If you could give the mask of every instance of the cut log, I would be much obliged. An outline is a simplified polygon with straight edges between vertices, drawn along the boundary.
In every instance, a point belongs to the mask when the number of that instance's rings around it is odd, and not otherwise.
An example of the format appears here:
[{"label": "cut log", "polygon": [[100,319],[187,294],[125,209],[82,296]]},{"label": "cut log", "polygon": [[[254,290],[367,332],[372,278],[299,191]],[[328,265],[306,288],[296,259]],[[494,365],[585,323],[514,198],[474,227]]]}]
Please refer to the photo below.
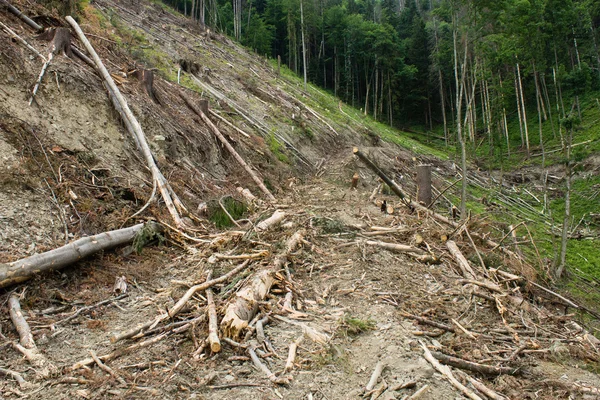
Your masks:
[{"label": "cut log", "polygon": [[467,279],[476,279],[476,275],[475,273],[462,253],[455,242],[451,240],[446,241],[446,245],[450,252],[457,262],[461,271],[463,276]]},{"label": "cut log", "polygon": [[354,147],[353,152],[356,156],[385,182],[396,195],[408,205],[410,203],[407,197],[399,186],[392,180],[388,177],[380,170],[378,166],[373,163],[365,154],[361,152],[358,148]]},{"label": "cut log", "polygon": [[248,327],[249,323],[255,315],[258,309],[258,303],[265,299],[275,281],[274,273],[282,269],[292,251],[301,243],[304,233],[303,231],[298,231],[287,241],[286,248],[283,252],[277,256],[269,268],[264,270],[259,271],[249,283],[237,292],[235,298],[231,300],[226,308],[225,314],[221,322],[221,328],[224,337],[235,339],[239,338],[243,330]]},{"label": "cut log", "polygon": [[137,232],[141,230],[144,224],[139,224],[134,226],[79,239],[71,243],[61,247],[44,253],[38,254],[7,264],[0,264],[0,288],[25,281],[35,275],[45,271],[59,269],[71,264],[99,251],[108,249],[131,242],[134,238]]},{"label": "cut log", "polygon": [[174,204],[174,202],[168,187],[168,183],[156,164],[153,156],[141,126],[129,108],[127,103],[121,94],[115,83],[92,46],[75,20],[71,17],[67,15],[66,19],[75,31],[96,65],[97,70],[110,88],[112,93],[116,98],[121,108],[130,124],[125,124],[132,129],[130,132],[135,138],[136,142],[139,146],[141,151],[156,183],[160,191],[166,206],[173,219],[178,227],[183,227],[184,224]]},{"label": "cut log", "polygon": [[276,210],[271,217],[268,218],[260,222],[256,225],[256,229],[258,232],[262,232],[267,230],[271,228],[273,226],[278,224],[285,218],[286,214],[286,213],[280,210]]},{"label": "cut log", "polygon": [[[213,296],[212,288],[207,288],[206,293],[208,313],[209,322],[208,331],[208,340],[210,344],[211,350],[214,353],[220,352],[221,346],[218,334],[218,321],[217,316],[216,309]],[[212,270],[207,277],[207,280],[210,280],[212,274]]]},{"label": "cut log", "polygon": [[9,11],[10,12],[19,18],[36,31],[42,31],[43,27],[38,24],[25,15],[19,10],[15,7],[10,4],[7,0],[0,0],[0,4],[3,4]]},{"label": "cut log", "polygon": [[[229,142],[212,122],[201,108],[195,106],[189,98],[180,92],[180,95],[190,109],[196,113],[208,126],[221,142],[250,176],[257,185],[270,201],[276,201],[276,199],[266,187],[263,182],[233,147]],[[205,106],[208,110],[208,104],[206,101]]]}]

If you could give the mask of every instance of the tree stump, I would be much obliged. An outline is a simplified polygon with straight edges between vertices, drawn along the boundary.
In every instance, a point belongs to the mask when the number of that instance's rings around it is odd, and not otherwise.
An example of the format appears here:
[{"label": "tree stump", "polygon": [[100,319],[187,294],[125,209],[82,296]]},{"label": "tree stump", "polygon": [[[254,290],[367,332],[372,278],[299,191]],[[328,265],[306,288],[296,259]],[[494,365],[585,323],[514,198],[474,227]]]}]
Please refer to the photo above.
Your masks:
[{"label": "tree stump", "polygon": [[427,206],[431,203],[432,199],[431,174],[431,165],[423,164],[417,166],[417,201]]}]

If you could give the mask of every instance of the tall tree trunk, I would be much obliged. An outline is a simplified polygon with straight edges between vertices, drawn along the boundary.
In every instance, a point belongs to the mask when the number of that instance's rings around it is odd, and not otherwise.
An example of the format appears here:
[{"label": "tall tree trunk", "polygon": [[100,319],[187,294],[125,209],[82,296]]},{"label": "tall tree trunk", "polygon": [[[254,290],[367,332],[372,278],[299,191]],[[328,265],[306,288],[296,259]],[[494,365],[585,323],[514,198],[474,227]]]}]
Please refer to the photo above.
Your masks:
[{"label": "tall tree trunk", "polygon": [[440,100],[442,112],[443,122],[444,135],[445,145],[448,146],[448,130],[446,114],[445,105],[444,89],[443,82],[443,78],[442,74],[441,69],[438,68],[438,75],[440,91]]},{"label": "tall tree trunk", "polygon": [[373,95],[373,117],[375,121],[377,121],[378,103],[377,104],[378,98],[379,83],[378,78],[379,77],[378,70],[378,61],[376,58],[375,65],[375,82],[374,87],[375,89]]},{"label": "tall tree trunk", "polygon": [[553,121],[552,110],[552,106],[549,97],[549,95],[545,78],[545,74],[544,72],[541,76],[541,84],[544,97],[545,101],[548,106],[548,114],[550,121],[553,136],[554,140],[556,138],[556,134],[555,127]]},{"label": "tall tree trunk", "polygon": [[514,73],[515,95],[516,95],[517,105],[518,118],[520,131],[521,141],[521,148],[525,147],[525,141],[523,127],[523,120],[521,112],[522,112],[521,104],[521,100],[518,83],[517,80],[517,73],[515,68]]},{"label": "tall tree trunk", "polygon": [[461,69],[461,78],[459,81],[458,70],[458,28],[456,19],[456,15],[454,15],[453,43],[455,80],[457,90],[456,111],[457,137],[460,145],[461,153],[462,182],[461,195],[461,203],[460,208],[461,214],[461,218],[466,218],[466,206],[467,186],[466,149],[465,141],[462,129],[461,112],[463,95],[465,88],[465,80],[468,48],[467,47],[468,43],[465,39],[464,60]]},{"label": "tall tree trunk", "polygon": [[570,158],[571,154],[571,148],[573,128],[570,126],[566,140],[565,152],[566,164],[566,182],[565,205],[565,213],[563,221],[562,233],[561,237],[560,258],[555,273],[557,279],[561,278],[566,265],[566,260],[568,237],[569,224],[571,216],[570,207],[571,183],[571,162]]},{"label": "tall tree trunk", "polygon": [[392,95],[392,89],[391,84],[390,73],[388,69],[388,109],[389,125],[393,127],[393,114]]},{"label": "tall tree trunk", "polygon": [[302,42],[303,64],[304,86],[304,91],[307,91],[307,60],[306,49],[305,34],[304,21],[303,4],[303,0],[300,0],[301,23],[301,38]]},{"label": "tall tree trunk", "polygon": [[530,152],[530,146],[528,132],[527,119],[525,103],[521,76],[520,71],[520,67],[519,63],[516,63],[519,87],[519,91],[521,99],[522,113],[524,129],[525,137],[526,153],[529,158]]},{"label": "tall tree trunk", "polygon": [[536,101],[538,116],[539,136],[540,146],[542,154],[542,160],[541,167],[545,169],[545,153],[543,137],[543,132],[542,117],[540,99],[541,101],[541,96],[539,86],[539,81],[534,61],[532,62],[533,68],[534,77],[536,92]]},{"label": "tall tree trunk", "polygon": [[[564,138],[562,134],[562,125],[560,122],[561,109],[561,105],[563,104],[562,98],[562,94],[560,89],[560,85],[558,83],[556,74],[556,70],[557,69],[553,68],[553,78],[555,91],[557,111],[559,116],[559,120],[558,124],[559,128],[559,135],[561,143],[561,146],[565,147],[564,146]],[[564,107],[562,107],[562,113],[564,119]]]}]

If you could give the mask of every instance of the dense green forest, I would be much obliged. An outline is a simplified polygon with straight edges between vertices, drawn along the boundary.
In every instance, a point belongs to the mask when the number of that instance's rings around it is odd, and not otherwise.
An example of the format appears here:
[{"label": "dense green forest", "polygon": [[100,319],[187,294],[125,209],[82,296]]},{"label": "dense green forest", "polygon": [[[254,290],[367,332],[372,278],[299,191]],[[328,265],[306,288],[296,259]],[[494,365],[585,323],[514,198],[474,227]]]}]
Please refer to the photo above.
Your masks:
[{"label": "dense green forest", "polygon": [[562,118],[569,114],[574,98],[593,88],[600,88],[600,57],[598,51],[600,16],[600,2],[592,0],[428,0],[164,0],[182,12],[212,28],[236,38],[259,53],[275,58],[279,56],[296,73],[303,75],[305,65],[307,80],[330,91],[347,103],[359,108],[376,119],[397,126],[418,125],[428,130],[443,125],[445,137],[452,142],[457,130],[457,111],[461,116],[466,135],[472,139],[484,132],[501,139],[506,135],[506,118],[517,114],[521,122],[522,144],[527,148],[540,139],[527,129],[527,120],[539,118],[528,111],[538,106],[543,120]]}]

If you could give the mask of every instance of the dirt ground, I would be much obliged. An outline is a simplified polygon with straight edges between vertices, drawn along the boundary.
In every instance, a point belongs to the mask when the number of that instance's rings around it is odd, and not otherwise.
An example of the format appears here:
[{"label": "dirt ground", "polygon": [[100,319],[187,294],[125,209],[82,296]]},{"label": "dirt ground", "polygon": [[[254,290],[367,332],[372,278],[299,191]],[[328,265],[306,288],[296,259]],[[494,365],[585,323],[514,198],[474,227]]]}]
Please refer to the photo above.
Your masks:
[{"label": "dirt ground", "polygon": [[[203,68],[199,76],[256,118],[255,126],[212,97],[215,109],[239,128],[253,133],[247,138],[225,124],[217,123],[237,150],[260,172],[277,198],[277,204],[254,204],[239,221],[241,228],[218,229],[200,213],[190,240],[168,228],[163,243],[151,243],[138,255],[128,246],[100,253],[65,269],[42,274],[23,284],[0,290],[0,368],[19,372],[26,382],[21,385],[4,374],[0,383],[0,399],[115,399],[360,399],[378,361],[385,365],[379,381],[365,398],[404,399],[420,391],[420,399],[460,399],[463,395],[423,358],[423,347],[483,364],[515,368],[517,375],[468,373],[505,396],[516,399],[598,398],[598,350],[558,304],[546,301],[525,284],[498,280],[498,284],[532,306],[529,310],[508,305],[505,292],[496,300],[490,292],[478,298],[473,285],[459,282],[463,275],[440,237],[454,230],[406,207],[387,194],[371,195],[380,182],[350,154],[352,145],[361,145],[378,163],[397,173],[395,178],[410,193],[415,193],[410,173],[424,157],[385,143],[373,147],[371,138],[358,134],[361,126],[326,124],[302,107],[306,94],[275,74],[266,63],[225,39],[190,25],[150,3],[99,1],[93,6],[100,13],[113,13],[143,33],[175,63],[183,56],[197,61]],[[142,207],[152,192],[151,178],[129,135],[117,118],[95,73],[79,60],[56,56],[32,107],[27,104],[42,62],[0,32],[0,264],[59,247],[68,241],[149,219],[171,223],[163,205],[154,203],[137,220],[127,218]],[[97,36],[92,39],[114,75],[126,79],[120,86],[142,124],[158,164],[187,207],[194,213],[206,202],[214,204],[225,195],[239,198],[235,186],[249,187],[259,194],[246,174],[177,95],[179,87],[157,75],[155,85],[161,104],[154,103],[135,80],[122,76],[139,61],[106,38],[115,28],[101,29],[88,8],[84,28]],[[152,319],[174,305],[192,284],[205,280],[208,270],[221,277],[240,262],[211,260],[215,252],[232,255],[268,250],[268,254],[230,281],[214,287],[219,316],[237,291],[252,279],[254,273],[270,266],[295,231],[304,231],[304,242],[288,259],[291,282],[279,270],[273,290],[257,304],[260,317],[269,316],[262,345],[252,333],[238,345],[223,341],[221,352],[214,354],[202,346],[207,334],[207,322],[185,323],[206,313],[204,292],[197,293],[178,316],[163,322],[139,338],[111,343],[111,336]],[[8,313],[8,297],[16,292],[39,349],[57,369],[57,373],[43,380],[13,344],[20,340]],[[455,239],[478,273],[488,274],[492,268],[523,272],[509,259],[476,240],[488,267],[478,268],[477,256],[463,232]],[[405,254],[382,249],[366,240],[418,246],[439,258],[440,263],[424,264]],[[49,53],[49,45],[1,9],[0,17],[43,54]],[[288,385],[275,384],[252,364],[247,347],[256,348],[262,362],[275,374],[291,378]],[[287,213],[283,222],[271,231],[257,233],[252,227],[277,209]],[[74,364],[89,357],[92,351],[99,356],[114,354],[103,370],[95,365],[72,369]],[[278,158],[266,132],[279,132],[287,142],[279,149],[293,160],[287,163]],[[293,370],[283,373],[290,344],[302,336]],[[129,285],[125,297],[113,294],[114,279],[124,275]],[[431,159],[438,177],[454,174],[449,163]],[[15,3],[33,14],[54,14],[38,4]],[[449,331],[418,323],[407,314],[450,326]],[[293,290],[292,311],[283,307],[287,288]],[[391,216],[381,211],[379,204],[384,199],[396,209]],[[315,138],[294,134],[293,126],[314,132]],[[353,173],[359,172],[358,190],[348,189]],[[312,340],[309,327],[322,334],[323,341]],[[155,341],[136,350],[125,348],[147,341]],[[482,233],[493,231],[482,222],[477,228]],[[299,159],[306,159],[318,168],[308,168]],[[458,379],[473,388],[455,367]],[[345,135],[333,135],[331,126]]]}]

